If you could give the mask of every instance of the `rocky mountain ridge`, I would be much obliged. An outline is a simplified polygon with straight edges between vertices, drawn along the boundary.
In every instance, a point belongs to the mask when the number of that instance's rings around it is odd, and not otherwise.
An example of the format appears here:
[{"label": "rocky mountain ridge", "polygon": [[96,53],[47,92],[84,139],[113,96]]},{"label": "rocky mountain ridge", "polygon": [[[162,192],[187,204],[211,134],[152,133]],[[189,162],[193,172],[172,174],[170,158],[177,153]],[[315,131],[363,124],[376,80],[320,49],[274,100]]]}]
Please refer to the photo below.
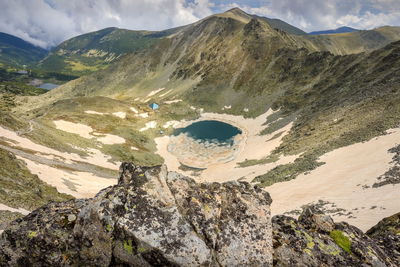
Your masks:
[{"label": "rocky mountain ridge", "polygon": [[110,64],[127,54],[138,52],[149,48],[156,43],[162,38],[166,37],[174,33],[178,28],[155,32],[156,31],[138,31],[110,27],[101,30],[80,35],[72,38],[63,42],[50,51],[48,55],[39,62],[37,67],[44,70],[78,75],[82,75],[93,72],[97,70],[106,68]]},{"label": "rocky mountain ridge", "polygon": [[367,236],[356,228],[345,223],[334,223],[331,218],[309,208],[305,210],[298,220],[285,216],[275,216],[271,221],[269,208],[271,199],[268,193],[247,183],[238,182],[198,184],[193,180],[175,173],[168,173],[164,166],[152,167],[140,167],[125,162],[121,167],[118,185],[104,189],[93,199],[82,199],[59,203],[51,203],[36,210],[27,216],[13,222],[0,238],[0,266],[75,266],[82,265],[105,266],[270,266],[335,266],[339,265],[356,266],[394,266],[399,258],[398,244],[399,214],[385,220],[369,231]]}]

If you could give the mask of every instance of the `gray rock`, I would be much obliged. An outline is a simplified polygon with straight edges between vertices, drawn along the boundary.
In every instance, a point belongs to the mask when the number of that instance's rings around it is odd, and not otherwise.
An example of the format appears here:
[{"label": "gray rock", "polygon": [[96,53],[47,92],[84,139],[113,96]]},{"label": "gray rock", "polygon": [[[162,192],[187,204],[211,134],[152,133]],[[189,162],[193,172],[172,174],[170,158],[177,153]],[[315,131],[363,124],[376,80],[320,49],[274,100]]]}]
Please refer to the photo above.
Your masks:
[{"label": "gray rock", "polygon": [[282,215],[274,216],[272,220],[273,226],[274,266],[394,266],[398,266],[398,259],[389,252],[387,248],[398,248],[396,239],[391,239],[396,235],[389,229],[399,229],[400,223],[391,221],[391,224],[381,225],[377,228],[380,231],[370,231],[377,235],[371,238],[357,228],[346,223],[334,223],[330,217],[322,214],[317,210],[313,208],[306,208],[297,220],[293,218]]},{"label": "gray rock", "polygon": [[68,221],[70,222],[74,222],[76,220],[76,216],[74,214],[70,214],[69,216],[68,214]]},{"label": "gray rock", "polygon": [[216,183],[200,184],[189,178],[175,173],[168,173],[166,167],[141,167],[125,163],[121,165],[118,185],[103,189],[93,199],[68,201],[63,203],[52,203],[36,210],[24,218],[16,220],[5,230],[0,239],[0,266],[200,266],[272,266],[272,234],[270,212],[271,199],[268,193],[247,183],[236,182],[220,184]]}]

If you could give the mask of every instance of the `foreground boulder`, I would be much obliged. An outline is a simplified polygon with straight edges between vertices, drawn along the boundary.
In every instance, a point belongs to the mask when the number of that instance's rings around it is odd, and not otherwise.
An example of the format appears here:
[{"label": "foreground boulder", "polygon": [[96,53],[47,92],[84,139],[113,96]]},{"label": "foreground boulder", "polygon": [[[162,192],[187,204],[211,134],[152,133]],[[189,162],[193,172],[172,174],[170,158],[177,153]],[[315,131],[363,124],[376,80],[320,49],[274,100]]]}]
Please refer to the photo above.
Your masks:
[{"label": "foreground boulder", "polygon": [[241,182],[198,184],[191,179],[172,172],[168,173],[165,167],[144,168],[125,163],[121,167],[121,173],[118,185],[101,190],[95,198],[87,200],[73,200],[61,203],[51,203],[14,222],[5,230],[0,239],[0,266],[229,266],[270,266],[272,262],[272,236],[270,212],[271,199],[269,194],[249,184]]},{"label": "foreground boulder", "polygon": [[399,266],[400,260],[399,254],[400,238],[400,213],[383,220],[365,234],[359,229],[344,222],[338,223],[334,223],[331,217],[325,215],[312,207],[304,209],[298,220],[283,215],[275,216],[272,218],[273,226],[274,266]]}]

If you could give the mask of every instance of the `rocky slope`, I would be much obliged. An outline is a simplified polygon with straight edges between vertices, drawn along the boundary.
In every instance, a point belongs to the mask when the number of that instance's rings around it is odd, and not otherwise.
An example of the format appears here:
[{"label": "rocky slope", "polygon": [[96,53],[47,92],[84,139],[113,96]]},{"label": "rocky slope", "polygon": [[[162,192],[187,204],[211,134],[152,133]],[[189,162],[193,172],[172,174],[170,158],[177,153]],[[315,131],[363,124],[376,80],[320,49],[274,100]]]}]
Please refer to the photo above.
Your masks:
[{"label": "rocky slope", "polygon": [[269,205],[271,201],[269,194],[246,183],[233,182],[221,184],[196,184],[193,180],[174,173],[168,173],[165,167],[144,168],[128,164],[123,164],[118,185],[104,189],[94,199],[84,200],[73,200],[62,203],[51,203],[14,222],[2,235],[0,243],[0,266],[7,266],[127,266],[254,266],[269,265],[272,261],[272,243]]},{"label": "rocky slope", "polygon": [[59,203],[51,203],[36,210],[27,216],[13,222],[0,238],[0,266],[147,266],[269,266],[273,264],[279,266],[395,266],[399,255],[398,241],[399,221],[399,214],[384,220],[366,234],[356,228],[345,223],[334,223],[330,217],[319,213],[311,208],[306,209],[298,220],[285,216],[274,216],[271,224],[270,211],[271,198],[268,193],[246,183],[238,182],[198,184],[193,180],[173,172],[168,173],[165,167],[141,167],[125,163],[121,167],[118,185],[104,189],[93,199],[82,199]]},{"label": "rocky slope", "polygon": [[394,215],[390,218],[385,219],[365,234],[359,229],[344,222],[338,223],[334,223],[331,217],[325,215],[312,207],[305,209],[297,221],[293,218],[281,215],[273,217],[274,266],[398,266],[399,260],[399,219],[400,213]]}]

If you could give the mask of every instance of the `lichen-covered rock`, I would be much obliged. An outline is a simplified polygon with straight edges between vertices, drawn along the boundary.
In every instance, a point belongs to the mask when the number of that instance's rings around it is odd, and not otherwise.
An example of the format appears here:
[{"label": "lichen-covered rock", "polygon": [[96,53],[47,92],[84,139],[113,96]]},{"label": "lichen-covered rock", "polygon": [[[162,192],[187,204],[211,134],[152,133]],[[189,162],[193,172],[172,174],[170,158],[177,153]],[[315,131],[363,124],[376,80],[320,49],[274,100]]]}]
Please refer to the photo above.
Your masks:
[{"label": "lichen-covered rock", "polygon": [[374,239],[379,247],[381,247],[392,260],[392,261],[397,262],[400,266],[400,213],[397,213],[380,221],[378,224],[366,232],[367,235]]},{"label": "lichen-covered rock", "polygon": [[[298,220],[282,215],[274,216],[272,220],[273,226],[274,265],[277,266],[398,266],[399,261],[386,252],[383,248],[379,246],[377,240],[382,236],[377,234],[373,239],[357,228],[344,222],[338,223],[334,223],[331,218],[311,207],[304,210]],[[387,243],[386,246],[392,246]]]},{"label": "lichen-covered rock", "polygon": [[269,194],[247,183],[238,182],[198,184],[193,180],[175,173],[168,173],[165,167],[140,167],[125,163],[121,165],[121,173],[118,185],[101,190],[95,198],[86,200],[73,200],[62,203],[51,203],[14,222],[5,230],[0,239],[0,266],[192,266],[270,266],[272,262],[272,236],[270,212],[271,200]]}]

